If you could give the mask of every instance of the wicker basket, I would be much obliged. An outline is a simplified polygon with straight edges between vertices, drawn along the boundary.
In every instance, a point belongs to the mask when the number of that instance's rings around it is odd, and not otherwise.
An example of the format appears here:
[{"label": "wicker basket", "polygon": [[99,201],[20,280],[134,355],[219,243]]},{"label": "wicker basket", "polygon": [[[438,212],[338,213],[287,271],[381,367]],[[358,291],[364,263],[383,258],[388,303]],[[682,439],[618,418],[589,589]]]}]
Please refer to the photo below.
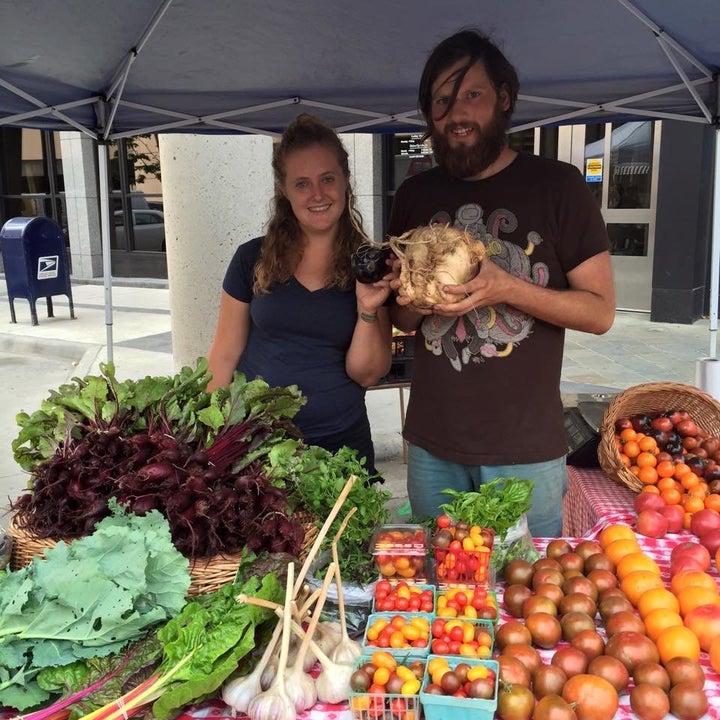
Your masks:
[{"label": "wicker basket", "polygon": [[598,450],[598,459],[601,467],[607,475],[635,491],[640,491],[643,485],[639,479],[624,466],[615,443],[615,420],[639,413],[654,414],[673,409],[687,410],[699,427],[712,435],[720,436],[720,404],[710,395],[692,386],[676,383],[648,383],[631,387],[614,397],[604,415],[600,430],[601,438]]},{"label": "wicker basket", "polygon": [[[191,582],[188,595],[194,596],[213,592],[225,584],[234,580],[241,558],[241,553],[230,555],[219,555],[208,558],[197,558],[191,562],[189,567]],[[35,538],[19,527],[14,516],[9,519],[7,532],[12,539],[12,551],[9,568],[16,570],[26,566],[37,556],[44,556],[46,550],[54,546],[58,540]],[[314,517],[309,513],[300,511],[294,514],[294,519],[301,523],[305,532],[300,558],[304,560],[319,531]]]}]

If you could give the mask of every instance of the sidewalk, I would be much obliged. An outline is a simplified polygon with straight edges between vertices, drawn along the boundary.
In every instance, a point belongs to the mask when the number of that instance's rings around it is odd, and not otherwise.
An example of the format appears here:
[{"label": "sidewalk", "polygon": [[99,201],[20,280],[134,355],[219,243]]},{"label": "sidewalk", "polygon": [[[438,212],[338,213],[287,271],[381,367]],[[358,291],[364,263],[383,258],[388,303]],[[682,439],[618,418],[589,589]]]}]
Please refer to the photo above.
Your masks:
[{"label": "sidewalk", "polygon": [[[0,274],[0,375],[3,401],[0,405],[0,498],[16,497],[27,483],[12,456],[11,443],[18,433],[14,415],[22,410],[32,413],[49,392],[72,377],[95,373],[107,356],[103,284],[73,285],[73,296],[76,318],[71,320],[66,298],[54,297],[54,318],[47,318],[44,300],[37,302],[39,326],[32,326],[27,300],[15,300],[17,323],[12,325],[4,278]],[[612,330],[600,337],[572,331],[567,332],[561,389],[565,396],[611,393],[643,382],[666,381],[694,384],[696,359],[708,356],[710,339],[707,319],[688,325],[652,323],[645,314],[618,313]],[[169,290],[157,281],[117,281],[113,287],[113,340],[114,360],[119,378],[173,374],[169,300]],[[368,391],[367,403],[377,454],[377,465],[393,495],[392,508],[400,507],[406,501],[405,470],[402,457],[400,391],[395,388]],[[0,514],[0,524],[5,525],[7,519]]]}]

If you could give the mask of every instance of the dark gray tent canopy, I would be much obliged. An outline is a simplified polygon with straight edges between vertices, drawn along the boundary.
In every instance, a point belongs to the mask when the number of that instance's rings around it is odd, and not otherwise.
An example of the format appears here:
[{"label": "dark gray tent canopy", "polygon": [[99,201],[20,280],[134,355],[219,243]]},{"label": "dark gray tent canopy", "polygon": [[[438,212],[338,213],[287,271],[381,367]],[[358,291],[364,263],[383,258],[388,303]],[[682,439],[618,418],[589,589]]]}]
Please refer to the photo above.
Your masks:
[{"label": "dark gray tent canopy", "polygon": [[[495,39],[518,71],[522,91],[513,120],[513,130],[540,125],[642,119],[678,119],[718,126],[720,1],[714,0],[398,0],[45,0],[0,0],[0,126],[78,130],[102,141],[149,132],[278,133],[301,111],[314,112],[342,132],[415,132],[425,127],[417,112],[417,83],[428,52],[442,39],[464,27],[478,27]],[[715,357],[720,273],[720,183],[716,182],[711,287],[711,357]],[[109,360],[112,352],[108,204],[105,144],[99,145]]]},{"label": "dark gray tent canopy", "polygon": [[50,129],[74,128],[109,138],[146,132],[278,132],[303,108],[322,116],[341,131],[398,132],[422,127],[416,112],[416,88],[426,55],[438,41],[462,27],[478,26],[496,39],[519,71],[522,95],[513,121],[516,127],[546,123],[602,121],[635,115],[656,118],[680,116],[691,121],[714,122],[717,111],[717,72],[720,65],[720,3],[713,0],[447,0],[441,3],[425,0],[337,0],[63,0],[0,0],[0,124]]}]

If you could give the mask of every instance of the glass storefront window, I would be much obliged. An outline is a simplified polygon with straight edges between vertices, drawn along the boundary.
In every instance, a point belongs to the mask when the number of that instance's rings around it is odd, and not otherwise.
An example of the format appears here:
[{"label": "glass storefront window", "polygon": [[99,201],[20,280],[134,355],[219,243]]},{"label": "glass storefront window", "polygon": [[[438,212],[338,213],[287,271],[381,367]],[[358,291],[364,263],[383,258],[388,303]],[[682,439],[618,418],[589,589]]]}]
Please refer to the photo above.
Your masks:
[{"label": "glass storefront window", "polygon": [[642,223],[608,223],[607,228],[611,243],[611,254],[619,256],[647,256],[648,250],[649,225]]},{"label": "glass storefront window", "polygon": [[157,252],[166,251],[161,178],[157,138],[154,134],[123,139],[109,147],[109,165],[111,196],[111,247],[115,250]]},{"label": "glass storefront window", "polygon": [[393,136],[393,157],[389,190],[395,191],[405,179],[424,171],[433,168],[434,162],[430,140],[422,141],[423,133],[415,133],[411,134],[397,134]]},{"label": "glass storefront window", "polygon": [[602,205],[602,197],[604,170],[605,138],[605,124],[596,124],[592,125],[587,125],[585,129],[585,177],[588,187],[598,203],[598,205]]},{"label": "glass storefront window", "polygon": [[608,208],[649,208],[651,196],[651,176],[653,152],[653,139],[654,123],[650,121],[620,123],[612,126],[610,157],[610,183],[608,201]]}]

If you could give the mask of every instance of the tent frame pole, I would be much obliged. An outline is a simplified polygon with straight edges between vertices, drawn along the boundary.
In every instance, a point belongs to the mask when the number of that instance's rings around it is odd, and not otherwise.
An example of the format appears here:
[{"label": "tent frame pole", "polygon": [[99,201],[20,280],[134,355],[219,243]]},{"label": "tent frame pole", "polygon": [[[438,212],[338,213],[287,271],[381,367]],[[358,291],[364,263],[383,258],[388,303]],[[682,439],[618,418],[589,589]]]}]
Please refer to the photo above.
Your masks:
[{"label": "tent frame pole", "polygon": [[106,354],[107,362],[112,363],[114,359],[113,336],[112,272],[110,237],[110,227],[108,167],[108,148],[106,143],[98,141],[98,161],[100,200],[100,209],[103,277],[106,335]]}]

